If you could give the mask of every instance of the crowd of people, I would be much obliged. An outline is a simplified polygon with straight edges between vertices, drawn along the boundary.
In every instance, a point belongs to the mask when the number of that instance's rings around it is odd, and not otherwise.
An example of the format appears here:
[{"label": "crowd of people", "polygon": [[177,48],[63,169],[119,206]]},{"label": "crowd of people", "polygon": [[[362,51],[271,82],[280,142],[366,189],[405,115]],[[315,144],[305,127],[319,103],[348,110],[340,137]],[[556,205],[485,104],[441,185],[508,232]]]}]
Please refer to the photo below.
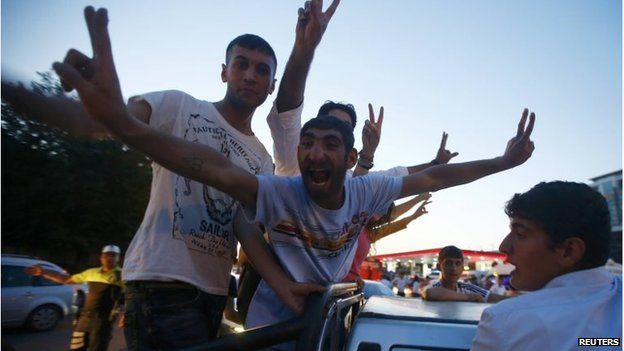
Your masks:
[{"label": "crowd of people", "polygon": [[[121,277],[125,291],[124,329],[128,350],[172,350],[198,345],[215,338],[232,290],[230,272],[239,241],[252,269],[261,277],[250,299],[244,319],[246,328],[278,323],[302,313],[307,295],[323,291],[326,283],[358,280],[352,272],[367,254],[371,243],[392,232],[393,227],[404,228],[408,221],[400,222],[395,200],[416,195],[420,204],[411,220],[425,213],[430,192],[464,184],[519,166],[530,158],[535,147],[530,139],[536,116],[526,108],[503,154],[493,158],[453,164],[448,162],[458,154],[447,150],[445,132],[434,160],[408,167],[400,166],[373,174],[374,154],[380,139],[384,111],[369,106],[369,118],[364,123],[361,151],[355,151],[353,131],[358,120],[352,105],[329,102],[320,108],[318,115],[301,125],[306,80],[314,54],[340,1],[334,0],[324,12],[321,0],[311,0],[298,10],[295,41],[267,121],[273,137],[273,159],[251,128],[252,114],[276,88],[276,56],[270,45],[257,35],[245,34],[233,39],[226,49],[220,80],[227,85],[224,98],[216,102],[202,101],[180,91],[161,91],[134,96],[124,103],[111,49],[106,9],[85,8],[85,17],[94,52],[92,58],[72,48],[63,61],[52,65],[66,90],[76,90],[81,101],[40,96],[22,87],[3,82],[2,98],[25,116],[54,125],[75,136],[112,137],[154,160],[152,186],[145,216],[125,255]],[[621,321],[612,311],[621,311],[621,281],[600,271],[608,253],[608,237],[601,232],[608,227],[608,212],[603,198],[585,185],[561,182],[541,183],[527,193],[515,195],[507,207],[512,229],[500,247],[517,268],[510,282],[516,289],[536,292],[497,304],[484,313],[473,347],[479,350],[532,350],[539,339],[549,340],[557,318],[577,321],[571,329],[557,332],[558,340],[589,336],[621,336]],[[450,291],[455,298],[494,302],[499,295],[457,281],[462,251],[444,248],[440,258],[441,282],[418,288],[424,299],[442,299]],[[576,306],[567,310],[545,304],[561,294]],[[566,215],[590,219],[561,224]],[[282,350],[293,349],[292,342],[273,347]],[[395,285],[404,289],[406,282],[396,279]],[[554,213],[556,205],[566,210]],[[585,318],[583,324],[571,315]],[[581,285],[588,289],[573,293]],[[543,311],[532,306],[547,306]]]}]

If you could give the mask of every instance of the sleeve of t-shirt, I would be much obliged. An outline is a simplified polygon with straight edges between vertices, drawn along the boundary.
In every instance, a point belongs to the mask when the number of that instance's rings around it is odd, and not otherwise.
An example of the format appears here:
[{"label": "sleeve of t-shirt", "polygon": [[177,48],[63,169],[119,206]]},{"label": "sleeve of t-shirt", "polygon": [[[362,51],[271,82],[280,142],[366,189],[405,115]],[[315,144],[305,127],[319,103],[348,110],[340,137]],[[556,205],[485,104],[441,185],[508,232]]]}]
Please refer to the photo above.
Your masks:
[{"label": "sleeve of t-shirt", "polygon": [[[262,224],[266,227],[270,226],[270,220],[276,211],[276,204],[279,203],[280,193],[288,193],[288,189],[285,189],[286,180],[287,178],[268,175],[257,175],[258,187],[256,203],[255,207],[243,206],[245,216],[247,220],[253,223],[258,223]],[[283,190],[280,192],[280,188]]]},{"label": "sleeve of t-shirt", "polygon": [[175,90],[166,90],[168,91],[151,92],[138,96],[138,99],[141,99],[147,102],[151,108],[151,113],[149,121],[149,124],[162,131],[172,133],[176,117],[184,99],[190,97],[189,95],[183,92]]},{"label": "sleeve of t-shirt", "polygon": [[262,164],[260,169],[259,174],[270,174],[270,175],[274,174],[274,166],[273,159],[268,155],[262,160]]},{"label": "sleeve of t-shirt", "polygon": [[491,292],[479,286],[472,284],[469,283],[465,285],[465,289],[466,289],[476,294],[480,294],[484,299],[487,303],[487,301],[490,293]]},{"label": "sleeve of t-shirt", "polygon": [[364,191],[366,195],[371,195],[372,197],[369,204],[369,210],[371,214],[385,214],[394,201],[399,197],[403,180],[401,177],[390,177],[373,174],[368,176],[352,178],[356,180],[363,182],[365,187]]},{"label": "sleeve of t-shirt", "polygon": [[303,102],[299,107],[279,114],[274,102],[272,109],[267,117],[267,122],[269,126],[273,140],[273,153],[275,165],[275,174],[282,176],[294,176],[300,173],[297,160],[297,148],[299,141],[301,126],[301,116],[303,108]]},{"label": "sleeve of t-shirt", "polygon": [[407,167],[401,166],[397,166],[386,170],[370,171],[369,174],[375,174],[393,177],[401,177],[409,175],[409,172]]}]

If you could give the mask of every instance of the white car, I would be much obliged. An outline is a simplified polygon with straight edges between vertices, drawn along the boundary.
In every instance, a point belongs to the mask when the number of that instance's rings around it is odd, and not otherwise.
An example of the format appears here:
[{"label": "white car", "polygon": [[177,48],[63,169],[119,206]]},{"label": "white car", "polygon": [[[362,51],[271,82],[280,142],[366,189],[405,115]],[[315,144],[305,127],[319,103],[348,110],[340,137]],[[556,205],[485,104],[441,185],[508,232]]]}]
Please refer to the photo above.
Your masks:
[{"label": "white car", "polygon": [[37,331],[49,330],[55,327],[59,321],[71,312],[74,299],[80,292],[80,288],[72,285],[59,284],[41,277],[31,276],[25,273],[24,268],[37,264],[45,269],[67,274],[61,267],[50,262],[26,256],[2,254],[1,267],[1,317],[2,327],[11,326],[26,326],[31,329]]},{"label": "white car", "polygon": [[492,305],[487,303],[458,302],[448,301],[426,301],[419,299],[408,299],[396,297],[374,296],[368,300],[354,321],[345,349],[350,351],[373,350],[381,351],[402,350],[447,350],[468,351],[476,334],[477,326],[483,310]]}]

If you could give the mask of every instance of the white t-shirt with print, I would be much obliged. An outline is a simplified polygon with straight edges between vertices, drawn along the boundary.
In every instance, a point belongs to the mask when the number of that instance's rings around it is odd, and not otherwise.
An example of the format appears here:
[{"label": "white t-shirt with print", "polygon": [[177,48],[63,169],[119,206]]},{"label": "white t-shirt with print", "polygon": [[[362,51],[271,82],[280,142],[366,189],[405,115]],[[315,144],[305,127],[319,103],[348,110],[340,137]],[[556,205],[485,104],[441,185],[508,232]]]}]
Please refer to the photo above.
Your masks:
[{"label": "white t-shirt with print", "polygon": [[[227,296],[233,256],[237,245],[232,226],[232,220],[238,209],[238,203],[225,193],[173,173],[157,164],[152,163],[153,175],[149,202],[143,220],[126,253],[123,268],[123,280],[159,280],[163,281],[176,280],[189,283],[208,293]],[[254,136],[244,135],[228,124],[211,102],[199,100],[181,91],[164,91],[146,94],[141,97],[151,106],[152,111],[149,124],[160,130],[185,139],[207,145],[224,154],[230,161],[253,174],[273,173],[272,158],[260,141]]]},{"label": "white t-shirt with print", "polygon": [[[377,214],[385,214],[392,203],[401,194],[402,178],[373,175],[365,177],[348,178],[345,182],[345,199],[341,209],[330,210],[319,207],[308,195],[301,177],[258,176],[259,185],[256,209],[246,209],[246,214],[256,222],[264,224],[268,232],[269,241],[277,258],[288,275],[298,282],[314,282],[324,284],[331,282],[341,282],[349,270],[357,244],[357,237],[372,215]],[[293,314],[277,297],[263,280],[259,286],[251,302],[246,322],[248,327],[272,324],[291,318]]]}]

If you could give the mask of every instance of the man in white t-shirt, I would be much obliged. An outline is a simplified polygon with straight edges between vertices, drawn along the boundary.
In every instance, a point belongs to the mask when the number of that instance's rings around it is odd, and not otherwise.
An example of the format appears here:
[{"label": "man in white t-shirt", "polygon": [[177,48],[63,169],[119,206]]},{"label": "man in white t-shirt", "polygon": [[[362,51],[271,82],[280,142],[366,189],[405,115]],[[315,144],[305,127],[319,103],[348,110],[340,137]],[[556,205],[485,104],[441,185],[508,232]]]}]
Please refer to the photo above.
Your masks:
[{"label": "man in white t-shirt", "polygon": [[403,273],[399,272],[397,272],[396,276],[392,281],[392,286],[396,288],[397,288],[397,295],[400,296],[405,297],[405,287],[408,283],[406,279],[404,279]]},{"label": "man in white t-shirt", "polygon": [[[346,171],[357,163],[357,153],[353,146],[353,130],[333,115],[310,119],[302,128],[297,153],[301,177],[282,177],[253,174],[239,167],[218,151],[208,146],[173,136],[137,120],[127,109],[122,99],[106,26],[107,14],[98,10],[95,20],[97,24],[91,29],[95,53],[99,62],[94,68],[96,82],[85,80],[73,65],[56,63],[53,67],[66,84],[76,89],[88,114],[104,126],[119,140],[150,157],[157,163],[181,175],[215,188],[231,196],[245,206],[246,212],[253,221],[262,223],[268,232],[271,245],[284,270],[296,281],[321,283],[338,282],[346,275],[353,257],[356,239],[362,228],[373,215],[385,213],[395,199],[463,184],[518,166],[529,159],[535,148],[530,138],[536,116],[524,109],[516,134],[508,143],[503,155],[495,158],[450,165],[441,165],[404,177],[371,176],[351,178],[345,182]],[[263,304],[268,309],[255,320],[258,325],[278,322],[295,314],[275,298],[273,304]],[[254,316],[250,310],[248,321]]]},{"label": "man in white t-shirt", "polygon": [[[143,220],[126,253],[122,278],[126,283],[125,333],[129,350],[151,348],[176,349],[200,344],[216,336],[227,297],[230,272],[238,238],[261,274],[268,277],[269,283],[281,288],[278,292],[287,305],[297,311],[302,310],[304,298],[309,291],[317,291],[322,287],[295,283],[284,274],[264,243],[255,236],[257,229],[242,219],[238,202],[228,194],[170,171],[153,163],[153,176],[149,201]],[[227,47],[221,77],[227,88],[224,98],[214,103],[197,99],[181,91],[161,91],[130,98],[127,109],[140,122],[164,133],[210,147],[250,174],[271,174],[273,170],[272,158],[250,128],[254,111],[274,89],[277,60],[271,47],[263,38],[246,33],[234,39]],[[3,98],[33,118],[40,118],[79,137],[100,137],[110,135],[108,130],[88,117],[80,103],[67,99],[45,98],[20,87],[3,85]],[[100,57],[89,58],[75,50],[70,50],[60,70],[73,64],[94,83],[106,78],[93,72],[104,63]],[[106,25],[107,17],[104,8],[95,12],[90,6],[84,13],[91,33]],[[103,38],[92,37],[95,51]],[[122,99],[120,92],[115,98]]]}]

